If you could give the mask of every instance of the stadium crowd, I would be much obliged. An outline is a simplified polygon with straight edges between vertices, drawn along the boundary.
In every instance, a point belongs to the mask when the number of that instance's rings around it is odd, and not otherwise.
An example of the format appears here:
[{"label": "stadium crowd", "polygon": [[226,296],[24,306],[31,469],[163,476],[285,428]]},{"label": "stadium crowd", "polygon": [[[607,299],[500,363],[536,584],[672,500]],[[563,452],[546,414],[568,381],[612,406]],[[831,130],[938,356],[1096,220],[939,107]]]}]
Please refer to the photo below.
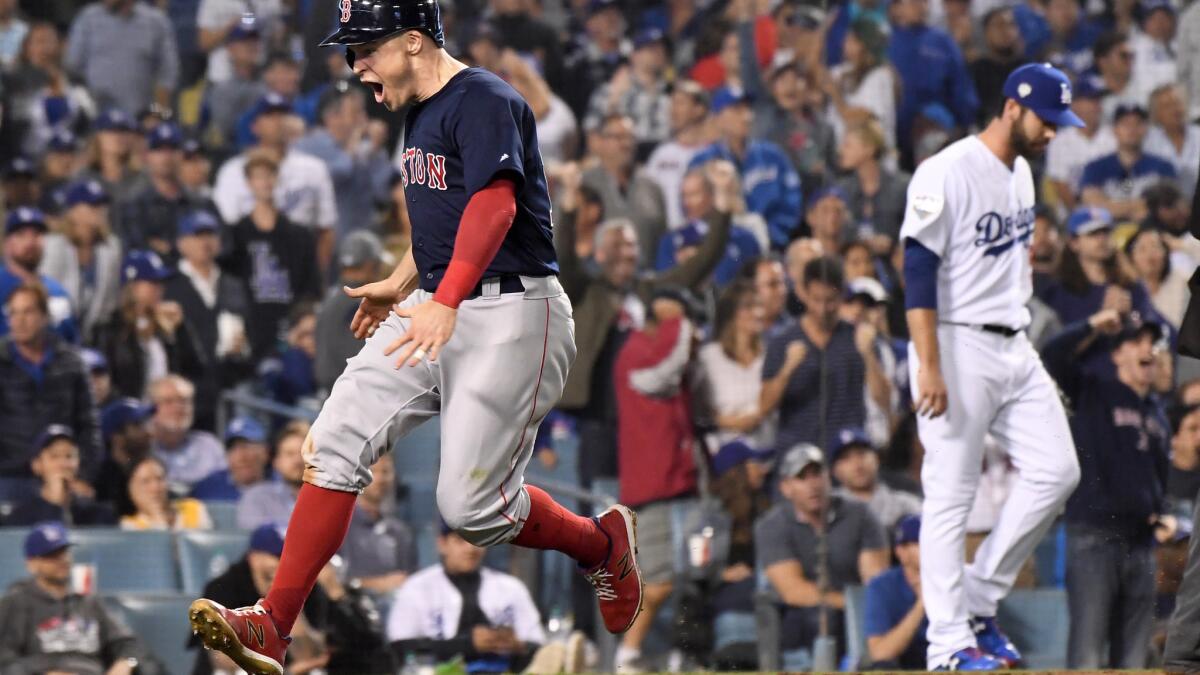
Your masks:
[{"label": "stadium crowd", "polygon": [[[867,649],[851,667],[925,668],[918,559],[921,449],[911,405],[900,234],[910,173],[924,158],[983,125],[1002,106],[1001,83],[1018,64],[1046,60],[1071,74],[1074,110],[1088,126],[1061,130],[1035,168],[1039,197],[1033,223],[979,222],[982,241],[1018,228],[1035,271],[1029,335],[1068,401],[1083,477],[1054,531],[1018,579],[1017,588],[1064,587],[1070,623],[1065,666],[1143,668],[1157,663],[1182,570],[1200,478],[1200,363],[1174,354],[1200,246],[1188,229],[1200,164],[1200,1],[1144,0],[439,0],[450,52],[504,77],[531,104],[552,193],[561,281],[574,306],[578,354],[560,404],[539,433],[535,464],[551,469],[572,452],[576,487],[618,499],[638,511],[646,609],[612,656],[617,669],[758,669],[763,637],[755,611],[776,611],[779,668],[810,670],[826,635],[840,657],[853,652],[844,624],[859,621]],[[404,151],[402,118],[369,101],[339,50],[316,47],[338,18],[333,0],[0,0],[0,193],[5,221],[0,269],[0,524],[25,528],[29,575],[0,600],[0,672],[184,672],[187,664],[155,664],[153,652],[72,583],[69,527],[183,531],[214,528],[213,503],[236,503],[236,527],[248,533],[246,555],[211,580],[204,594],[230,606],[250,605],[268,589],[303,474],[307,421],[360,343],[346,329],[357,304],[340,290],[383,277],[411,242],[401,177],[426,174],[423,156]],[[463,659],[472,672],[573,669],[592,657],[594,597],[581,579],[572,589],[574,625],[584,633],[562,640],[547,633],[536,576],[483,566],[484,552],[434,523],[405,520],[405,465],[381,459],[336,564],[326,569],[294,635],[290,672],[394,673],[423,659]],[[1019,469],[1006,460],[1003,439],[991,439],[969,525],[968,558],[987,534]],[[231,663],[199,650],[194,672],[230,672]],[[228,415],[227,392],[271,404]],[[440,563],[418,570],[418,546],[433,544]]]}]

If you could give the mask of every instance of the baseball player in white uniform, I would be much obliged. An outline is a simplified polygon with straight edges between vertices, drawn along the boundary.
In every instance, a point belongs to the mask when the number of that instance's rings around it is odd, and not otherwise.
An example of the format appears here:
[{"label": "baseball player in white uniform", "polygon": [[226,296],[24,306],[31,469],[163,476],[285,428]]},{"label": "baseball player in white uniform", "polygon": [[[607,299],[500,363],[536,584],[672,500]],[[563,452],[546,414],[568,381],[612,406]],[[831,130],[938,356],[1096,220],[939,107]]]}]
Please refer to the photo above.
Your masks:
[{"label": "baseball player in white uniform", "polygon": [[[1033,291],[1028,250],[1033,231],[1035,188],[1027,158],[1041,154],[1059,127],[1084,125],[1070,109],[1071,89],[1067,76],[1047,64],[1028,64],[1011,73],[1004,86],[1005,103],[983,132],[956,142],[919,166],[910,184],[901,238],[904,242],[907,315],[911,337],[909,362],[920,437],[925,449],[922,478],[925,495],[920,542],[921,588],[928,619],[928,666],[936,670],[995,670],[1017,666],[1022,657],[994,621],[998,603],[1009,591],[1019,571],[1079,481],[1079,468],[1066,415],[1054,384],[1023,330],[1031,320],[1026,305]],[[981,545],[971,566],[964,563],[965,524],[976,492],[988,433],[1001,443],[1019,472],[994,529]]]}]

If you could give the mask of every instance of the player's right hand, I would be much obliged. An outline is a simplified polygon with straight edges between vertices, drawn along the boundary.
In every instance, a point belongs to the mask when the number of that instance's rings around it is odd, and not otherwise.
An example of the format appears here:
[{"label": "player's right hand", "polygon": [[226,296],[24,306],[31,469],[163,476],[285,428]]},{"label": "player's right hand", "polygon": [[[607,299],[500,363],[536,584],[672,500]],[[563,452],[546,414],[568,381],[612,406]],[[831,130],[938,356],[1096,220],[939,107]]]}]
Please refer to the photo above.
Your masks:
[{"label": "player's right hand", "polygon": [[917,398],[914,404],[914,410],[918,416],[925,416],[932,419],[944,414],[948,406],[948,395],[945,383],[939,369],[920,366],[918,370],[917,381]]},{"label": "player's right hand", "polygon": [[390,278],[353,288],[343,287],[348,297],[360,299],[360,304],[351,322],[350,329],[356,339],[365,339],[370,337],[389,316],[394,305],[400,300],[396,286]]}]

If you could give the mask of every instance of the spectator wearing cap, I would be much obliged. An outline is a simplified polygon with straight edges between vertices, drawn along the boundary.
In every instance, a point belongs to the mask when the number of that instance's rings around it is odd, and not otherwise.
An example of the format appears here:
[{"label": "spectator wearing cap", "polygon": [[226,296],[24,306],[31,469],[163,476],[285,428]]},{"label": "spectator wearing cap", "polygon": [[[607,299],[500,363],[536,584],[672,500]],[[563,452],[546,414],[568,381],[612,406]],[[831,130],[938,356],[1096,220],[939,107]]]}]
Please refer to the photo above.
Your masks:
[{"label": "spectator wearing cap", "polygon": [[1142,227],[1126,240],[1123,251],[1136,278],[1149,297],[1156,312],[1177,331],[1181,324],[1191,294],[1188,285],[1189,274],[1172,267],[1169,246],[1165,236],[1161,231]]},{"label": "spectator wearing cap", "polygon": [[1143,193],[1147,208],[1147,216],[1141,226],[1160,230],[1167,239],[1172,252],[1171,257],[1171,266],[1190,274],[1200,263],[1200,242],[1189,231],[1190,202],[1184,199],[1181,189],[1177,184],[1168,181],[1159,183],[1146,189]]},{"label": "spectator wearing cap", "polygon": [[402,586],[417,567],[417,547],[411,530],[396,514],[396,473],[393,454],[382,455],[372,468],[373,482],[359,495],[347,534],[339,553],[345,563],[344,576],[374,596],[390,600],[393,593]]},{"label": "spectator wearing cap", "polygon": [[212,162],[205,149],[200,142],[194,139],[186,139],[182,146],[182,157],[179,174],[180,184],[191,194],[202,199],[211,200],[213,190],[210,179],[212,168]]},{"label": "spectator wearing cap", "polygon": [[[222,147],[233,147],[237,136],[239,119],[266,94],[266,88],[258,76],[263,60],[263,41],[258,17],[240,14],[227,20],[223,43],[214,53],[224,52],[228,57],[228,77],[214,79],[212,70],[206,73],[209,83],[205,91],[203,107],[209,114],[209,130],[216,135],[215,143]],[[202,28],[200,32],[203,36],[207,31]]]},{"label": "spectator wearing cap", "polygon": [[66,527],[60,522],[50,521],[33,528],[25,538],[24,551],[29,578],[14,584],[0,600],[0,650],[7,669],[15,673],[55,673],[66,672],[83,674],[130,675],[135,672],[161,672],[149,659],[145,649],[123,624],[105,608],[99,595],[77,593],[72,588],[72,544]]},{"label": "spectator wearing cap", "polygon": [[1133,80],[1133,64],[1134,54],[1127,34],[1119,31],[1110,31],[1099,36],[1092,44],[1093,66],[1080,77],[1093,79],[1098,89],[1103,92],[1102,105],[1105,120],[1114,120],[1113,114],[1118,105],[1146,105],[1137,84]]},{"label": "spectator wearing cap", "polygon": [[606,118],[613,115],[625,116],[634,121],[634,136],[639,147],[649,149],[666,140],[670,134],[670,96],[666,79],[666,69],[669,64],[665,33],[656,28],[644,28],[637,32],[632,41],[632,49],[627,64],[620,67],[607,82],[603,83],[592,93],[584,123],[585,128],[596,128]]},{"label": "spectator wearing cap", "polygon": [[605,218],[624,218],[630,220],[637,229],[639,248],[642,256],[647,260],[666,229],[666,210],[665,199],[660,188],[636,162],[637,139],[634,133],[634,121],[626,115],[616,114],[604,117],[592,132],[594,142],[590,143],[598,163],[583,172],[583,184],[601,196]]},{"label": "spectator wearing cap", "polygon": [[175,498],[170,494],[166,465],[154,454],[131,463],[128,480],[125,486],[127,507],[121,514],[120,529],[137,531],[156,530],[182,531],[189,530],[207,530],[212,528],[212,522],[202,501],[192,498]]},{"label": "spectator wearing cap", "polygon": [[127,113],[119,109],[111,107],[103,110],[91,125],[92,134],[86,147],[86,165],[78,178],[99,180],[115,202],[119,202],[141,187],[141,175],[135,166],[134,147],[138,130],[133,118]]},{"label": "spectator wearing cap", "polygon": [[220,389],[234,385],[253,374],[246,328],[250,306],[249,295],[244,281],[236,276],[222,271],[216,263],[221,248],[220,231],[222,226],[217,217],[207,210],[197,210],[184,215],[179,224],[175,246],[180,254],[178,273],[165,281],[164,298],[179,305],[189,329],[195,336],[205,361],[212,366],[196,379],[198,426],[212,429]]},{"label": "spectator wearing cap", "polygon": [[267,358],[260,362],[257,371],[259,389],[272,400],[286,406],[302,406],[308,404],[308,399],[317,393],[314,364],[317,355],[316,328],[317,317],[312,303],[302,302],[292,307],[283,325],[283,340]]},{"label": "spectator wearing cap", "polygon": [[151,423],[152,447],[154,455],[162,461],[166,469],[166,478],[178,492],[185,493],[195,484],[215,471],[227,468],[226,455],[219,440],[211,432],[195,428],[195,385],[179,375],[172,374],[152,381],[148,388],[148,398],[155,408]]},{"label": "spectator wearing cap", "polygon": [[[874,350],[888,387],[886,391],[873,391],[869,382],[864,392],[865,412],[864,430],[878,449],[888,445],[898,422],[910,408],[907,363],[908,353],[907,340],[893,337],[889,324],[889,313],[892,309],[888,292],[874,276],[874,260],[870,258],[863,243],[855,242],[841,249],[845,263],[846,291],[839,313],[841,319],[867,334],[874,332]],[[860,269],[856,272],[850,263],[855,262]]]},{"label": "spectator wearing cap", "polygon": [[843,138],[847,129],[874,119],[882,128],[885,147],[890,150],[895,147],[898,82],[895,70],[888,61],[887,50],[889,36],[886,22],[871,16],[861,16],[849,24],[849,31],[845,34],[843,52],[846,59],[832,67],[827,73],[819,70],[822,89],[830,99],[829,118],[839,138]]},{"label": "spectator wearing cap", "polygon": [[174,31],[166,15],[159,8],[130,0],[106,0],[83,9],[72,23],[66,54],[66,69],[81,78],[99,104],[116,106],[131,114],[149,107],[152,102],[167,106],[178,83],[179,62]]},{"label": "spectator wearing cap", "polygon": [[764,414],[779,409],[779,426],[775,447],[786,448],[802,442],[831,446],[837,431],[843,428],[862,427],[865,422],[864,390],[868,386],[883,407],[887,407],[889,386],[876,353],[876,331],[866,323],[856,327],[840,320],[839,313],[843,297],[844,278],[839,264],[833,259],[821,257],[806,263],[797,293],[807,310],[787,327],[773,332],[767,339],[760,407]]},{"label": "spectator wearing cap", "polygon": [[1149,186],[1163,180],[1176,180],[1177,174],[1169,159],[1146,153],[1143,146],[1148,130],[1148,112],[1139,105],[1120,105],[1113,114],[1113,131],[1117,146],[1115,152],[1095,159],[1085,166],[1080,182],[1081,202],[1086,205],[1105,208],[1118,220],[1140,220],[1147,216],[1142,192]]},{"label": "spectator wearing cap", "polygon": [[155,410],[153,405],[143,404],[140,400],[126,397],[117,399],[102,410],[100,417],[101,433],[108,451],[101,465],[95,484],[98,500],[115,506],[118,512],[122,512],[128,508],[128,496],[125,489],[130,469],[134,463],[151,454],[151,437],[148,423]]},{"label": "spectator wearing cap", "polygon": [[260,41],[281,47],[286,28],[284,3],[279,0],[200,0],[196,16],[196,25],[198,29],[198,45],[201,51],[209,55],[205,76],[206,80],[214,85],[223,84],[243,74],[238,67],[247,58],[243,43],[253,43],[253,64],[257,66],[261,64]]},{"label": "spectator wearing cap", "polygon": [[1084,168],[1092,161],[1116,151],[1117,145],[1113,130],[1103,114],[1101,102],[1105,92],[1094,77],[1082,76],[1073,90],[1071,110],[1083,120],[1085,127],[1070,126],[1059,129],[1046,148],[1046,178],[1054,196],[1062,206],[1064,212],[1069,212],[1077,206]]},{"label": "spectator wearing cap", "polygon": [[772,249],[783,248],[800,222],[801,206],[800,177],[789,158],[780,147],[768,141],[755,139],[751,134],[754,117],[750,98],[745,94],[723,89],[713,95],[712,111],[715,116],[719,140],[693,157],[689,169],[704,165],[713,160],[720,159],[732,163],[737,169],[747,208],[765,219]]},{"label": "spectator wearing cap", "polygon": [[275,437],[272,465],[274,479],[246,488],[238,502],[237,515],[237,524],[240,529],[251,530],[265,523],[278,522],[288,522],[302,481],[305,468],[303,456],[303,445],[309,430],[309,423],[301,421],[294,421],[287,424]]},{"label": "spectator wearing cap", "polygon": [[925,633],[928,626],[921,594],[919,541],[921,521],[919,515],[906,515],[899,520],[892,529],[893,552],[898,563],[868,582],[865,589],[864,632],[866,636],[869,661],[872,669],[924,670],[926,666],[926,647]]},{"label": "spectator wearing cap", "polygon": [[974,84],[980,98],[980,112],[975,121],[980,128],[985,127],[994,111],[1001,110],[1005,99],[1003,92],[1004,83],[1013,70],[1024,62],[1023,54],[1024,48],[1013,8],[999,6],[987,12],[982,21],[984,53],[970,63],[969,67]]},{"label": "spectator wearing cap", "polygon": [[256,419],[246,416],[239,416],[230,421],[224,432],[227,468],[216,470],[192,486],[190,497],[206,501],[238,501],[245,490],[261,483],[267,479],[267,467],[269,456],[266,430]]},{"label": "spectator wearing cap", "polygon": [[[7,304],[9,297],[20,286],[34,284],[40,285],[46,292],[45,310],[53,331],[68,342],[75,343],[80,339],[79,326],[75,316],[75,307],[68,292],[56,278],[39,273],[45,250],[46,218],[40,210],[30,207],[19,207],[8,212],[3,243],[3,260],[0,266],[0,304]],[[6,316],[0,312],[0,337],[9,333],[9,324]]]},{"label": "spectator wearing cap", "polygon": [[[548,81],[555,89],[563,92],[563,97],[578,119],[585,119],[591,94],[603,84],[610,81],[618,69],[623,65],[631,50],[631,45],[626,37],[627,23],[617,0],[587,0],[582,20],[583,30],[563,49],[562,66],[558,71],[562,79],[549,76]],[[498,3],[510,5],[513,14],[528,14],[528,10],[515,10],[520,3],[511,0],[493,0]],[[501,16],[493,22],[498,35],[506,35],[506,28]],[[523,46],[512,38],[509,46],[519,49]]]},{"label": "spectator wearing cap", "polygon": [[58,280],[66,290],[75,306],[81,309],[80,324],[84,336],[93,336],[98,326],[108,322],[117,308],[120,286],[122,256],[120,243],[111,231],[109,219],[109,195],[98,180],[77,181],[66,188],[59,231],[45,236],[44,255],[39,267],[40,273]]},{"label": "spectator wearing cap", "polygon": [[646,163],[646,175],[660,186],[666,205],[668,227],[673,230],[683,226],[688,221],[683,212],[680,194],[683,178],[695,155],[707,146],[709,140],[707,128],[709,117],[709,95],[699,84],[690,80],[674,83],[670,96],[669,114],[670,138],[659,144],[650,155]]},{"label": "spectator wearing cap", "polygon": [[838,151],[838,167],[847,173],[832,185],[843,194],[848,207],[851,229],[855,236],[866,241],[873,255],[888,255],[897,241],[905,209],[907,185],[911,177],[906,173],[886,168],[884,164],[888,151],[885,128],[877,121],[870,120],[847,127]]},{"label": "spectator wearing cap", "polygon": [[252,155],[244,164],[246,180],[258,200],[253,211],[233,225],[222,264],[224,271],[247,282],[250,302],[247,325],[247,333],[254,358],[258,359],[272,352],[293,305],[301,301],[316,302],[322,295],[321,276],[315,241],[311,230],[296,224],[276,208],[274,199],[281,169],[270,154],[260,152]]},{"label": "spectator wearing cap", "polygon": [[45,211],[56,212],[60,206],[57,199],[60,190],[64,190],[71,185],[80,168],[79,142],[75,134],[67,128],[56,128],[48,139],[41,162],[41,177],[43,194],[40,206]]},{"label": "spectator wearing cap", "polygon": [[545,164],[549,166],[576,158],[579,144],[578,122],[570,108],[551,88],[533,64],[511,48],[499,53],[497,71],[528,103],[534,115],[538,146]]},{"label": "spectator wearing cap", "polygon": [[334,242],[334,229],[337,225],[338,213],[333,183],[325,163],[316,157],[292,147],[291,119],[295,119],[291,100],[277,93],[269,93],[262,98],[251,112],[253,133],[256,139],[255,145],[224,163],[218,171],[214,188],[214,199],[224,222],[237,223],[261,208],[260,191],[253,188],[248,173],[252,159],[267,158],[276,166],[276,178],[272,190],[273,203],[296,225],[309,229],[316,242],[319,267],[309,267],[307,273],[315,278],[314,271],[328,269],[332,258]]},{"label": "spectator wearing cap", "polygon": [[386,638],[399,659],[412,655],[431,655],[441,662],[460,656],[469,667],[480,671],[513,672],[521,670],[538,646],[546,640],[538,611],[525,585],[516,577],[483,566],[485,550],[470,543],[444,526],[436,542],[441,562],[414,573],[395,595],[387,621]]},{"label": "spectator wearing cap", "polygon": [[[40,155],[55,128],[81,128],[95,112],[94,99],[85,87],[74,81],[64,72],[62,43],[63,37],[56,26],[35,19],[30,25],[15,62],[5,69],[4,86],[5,126],[0,135],[5,157],[22,151],[33,156]],[[26,18],[33,18],[35,7],[26,3],[21,12]]]},{"label": "spectator wearing cap", "polygon": [[1071,73],[1083,73],[1093,65],[1093,46],[1104,29],[1100,23],[1091,19],[1079,4],[1073,0],[1047,0],[1036,5],[1013,5],[1013,13],[1021,32],[1024,45],[1024,58],[1028,61],[1050,62]]},{"label": "spectator wearing cap", "polygon": [[1153,91],[1164,85],[1177,83],[1177,58],[1175,46],[1178,21],[1176,5],[1170,0],[1139,0],[1133,11],[1139,29],[1131,32],[1129,43],[1134,55],[1132,79],[1138,90],[1143,104],[1147,103]]},{"label": "spectator wearing cap", "polygon": [[[1147,661],[1154,616],[1154,543],[1171,541],[1176,531],[1176,519],[1167,513],[1165,495],[1171,434],[1161,399],[1152,391],[1160,360],[1157,353],[1164,329],[1154,321],[1140,322],[1113,309],[1102,309],[1083,321],[1074,322],[1044,347],[1042,357],[1048,371],[1071,402],[1071,429],[1079,456],[1082,479],[1066,505],[1067,541],[1067,590],[1071,622],[1068,643],[1068,668],[1142,668]],[[1105,335],[1116,378],[1101,378],[1086,372],[1075,355]]]},{"label": "spectator wearing cap", "polygon": [[61,424],[50,424],[38,435],[31,447],[30,469],[40,483],[40,489],[24,501],[19,501],[3,523],[10,527],[27,527],[44,521],[57,520],[79,526],[112,525],[117,521],[110,506],[93,501],[94,491],[81,477],[81,457],[79,445],[71,428]]},{"label": "spectator wearing cap", "polygon": [[808,234],[820,244],[823,250],[833,252],[839,251],[844,244],[856,238],[855,233],[848,228],[849,218],[846,196],[838,187],[832,186],[819,190],[813,194],[807,205],[805,216],[805,226]]},{"label": "spectator wearing cap", "polygon": [[19,154],[7,161],[0,172],[0,178],[3,182],[3,192],[4,202],[7,208],[12,209],[22,207],[36,207],[42,198],[41,184],[38,179],[36,166],[29,158]]},{"label": "spectator wearing cap", "polygon": [[371,120],[367,117],[364,88],[349,84],[331,86],[320,98],[317,114],[319,125],[294,144],[295,150],[313,156],[324,162],[332,181],[337,203],[337,237],[339,241],[352,231],[362,228],[379,231],[377,204],[387,198],[392,166],[385,148],[388,138],[387,124],[380,120]]},{"label": "spectator wearing cap", "polygon": [[950,35],[941,29],[928,25],[929,0],[892,0],[890,8],[893,30],[888,49],[889,59],[898,72],[901,85],[900,103],[897,115],[897,140],[906,168],[910,168],[913,156],[913,124],[922,108],[932,103],[941,104],[951,112],[956,126],[966,128],[975,121],[979,107],[979,99],[962,53]]},{"label": "spectator wearing cap", "polygon": [[145,155],[145,186],[117,203],[115,221],[118,225],[120,238],[126,249],[149,249],[168,259],[173,259],[176,253],[174,248],[178,224],[185,214],[203,208],[213,208],[204,199],[190,195],[179,181],[179,171],[182,155],[183,133],[173,122],[162,122],[146,134],[147,148]]},{"label": "spectator wearing cap", "polygon": [[832,492],[824,458],[818,447],[800,442],[783,452],[778,466],[779,486],[783,499],[759,518],[755,526],[756,561],[765,574],[770,588],[783,606],[780,631],[783,671],[811,670],[811,648],[816,637],[823,607],[829,610],[829,636],[842,636],[844,600],[843,591],[846,586],[867,584],[888,567],[887,534],[865,504],[844,498]]},{"label": "spectator wearing cap", "polygon": [[848,499],[855,499],[865,503],[876,518],[886,529],[891,530],[905,516],[921,513],[921,499],[915,495],[889,487],[880,477],[879,451],[862,429],[842,429],[837,435],[828,452],[832,475],[839,487],[834,492]]},{"label": "spectator wearing cap", "polygon": [[381,278],[383,271],[388,265],[384,258],[390,258],[378,237],[370,231],[358,231],[347,236],[339,245],[338,265],[340,269],[339,283],[330,288],[316,311],[315,341],[320,347],[316,355],[314,365],[316,381],[319,388],[329,390],[344,369],[347,360],[357,354],[364,343],[347,330],[359,303],[344,292],[343,287],[354,288]]},{"label": "spectator wearing cap", "polygon": [[[703,217],[714,209],[714,189],[704,167],[698,167],[689,171],[685,177],[681,189],[684,213],[690,219],[685,226],[664,235],[657,248],[655,267],[657,271],[662,272],[685,262],[697,253],[708,233],[709,227]],[[718,287],[723,287],[735,278],[744,262],[764,253],[768,249],[767,228],[759,214],[746,211],[739,184],[735,179],[727,188],[727,198],[734,206],[733,223],[725,253],[711,276]]]},{"label": "spectator wearing cap", "polygon": [[1147,153],[1168,159],[1176,169],[1179,185],[1186,200],[1191,200],[1195,191],[1198,168],[1200,164],[1200,124],[1188,121],[1186,105],[1186,92],[1179,84],[1172,82],[1158,86],[1150,95],[1150,118],[1153,124],[1146,137],[1144,148]]}]

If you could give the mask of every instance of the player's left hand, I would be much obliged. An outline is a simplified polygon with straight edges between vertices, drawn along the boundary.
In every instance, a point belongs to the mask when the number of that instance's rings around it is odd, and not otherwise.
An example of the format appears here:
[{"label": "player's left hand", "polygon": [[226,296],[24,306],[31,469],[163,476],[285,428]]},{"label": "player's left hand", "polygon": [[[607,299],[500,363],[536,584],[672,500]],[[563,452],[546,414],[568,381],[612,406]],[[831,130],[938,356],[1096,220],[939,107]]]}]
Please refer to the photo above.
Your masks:
[{"label": "player's left hand", "polygon": [[426,355],[431,362],[436,361],[441,349],[451,337],[455,328],[457,311],[433,300],[429,300],[423,303],[407,308],[398,307],[393,310],[400,317],[410,319],[408,330],[385,349],[384,354],[389,356],[404,348],[396,363],[397,369],[406,363],[410,366],[416,366]]}]

